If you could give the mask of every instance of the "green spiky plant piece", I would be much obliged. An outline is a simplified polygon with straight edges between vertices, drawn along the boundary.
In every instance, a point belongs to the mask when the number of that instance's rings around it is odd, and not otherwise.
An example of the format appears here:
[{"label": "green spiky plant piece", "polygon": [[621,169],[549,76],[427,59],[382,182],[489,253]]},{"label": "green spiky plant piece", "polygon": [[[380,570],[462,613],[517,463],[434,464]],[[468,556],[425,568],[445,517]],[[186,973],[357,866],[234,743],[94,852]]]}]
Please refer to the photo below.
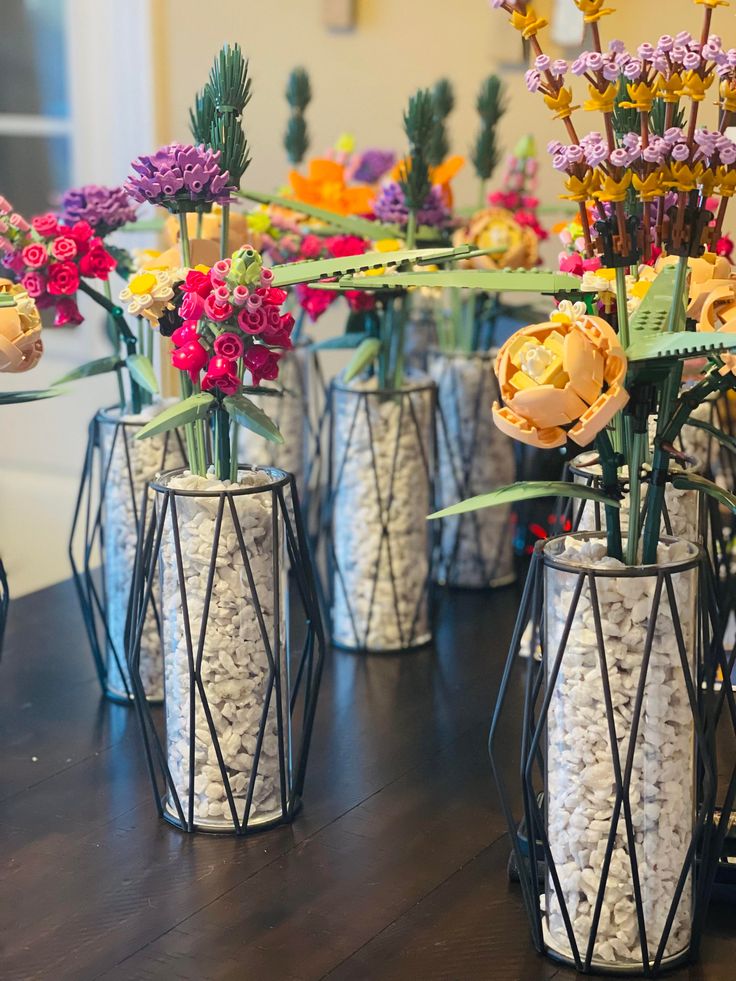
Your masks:
[{"label": "green spiky plant piece", "polygon": [[203,89],[195,95],[194,105],[189,109],[189,124],[194,144],[209,144],[215,115],[215,107],[211,89],[209,85],[205,85]]},{"label": "green spiky plant piece", "polygon": [[414,248],[418,212],[422,207],[431,189],[429,170],[429,160],[430,146],[435,130],[435,112],[433,99],[429,90],[424,89],[416,92],[410,99],[403,118],[404,130],[409,143],[409,154],[399,178],[399,183],[404,195],[409,214],[406,242],[408,250]]},{"label": "green spiky plant piece", "polygon": [[429,150],[429,166],[438,166],[449,155],[449,141],[447,133],[447,119],[455,106],[455,99],[453,87],[448,79],[442,78],[436,82],[431,92],[435,114],[435,128]]},{"label": "green spiky plant piece", "polygon": [[483,82],[476,100],[476,108],[481,122],[480,127],[471,151],[471,159],[480,183],[479,207],[483,207],[485,200],[486,185],[500,161],[500,153],[497,136],[498,123],[507,110],[507,102],[503,83],[497,75],[490,75]]},{"label": "green spiky plant piece", "polygon": [[294,68],[288,78],[285,96],[291,111],[287,124],[283,142],[290,163],[295,166],[301,163],[305,156],[309,147],[308,129],[305,117],[305,112],[312,98],[311,86],[309,76],[305,69],[301,67]]},{"label": "green spiky plant piece", "polygon": [[[228,171],[231,184],[239,187],[243,175],[250,161],[247,142],[242,123],[242,115],[251,97],[251,81],[248,74],[248,61],[243,56],[240,46],[236,43],[233,47],[226,43],[220,51],[211,69],[207,87],[214,104],[214,118],[211,125],[210,146],[221,153],[220,167]],[[229,205],[225,204],[222,210],[221,237],[221,254],[223,258],[227,255],[229,232]]]}]

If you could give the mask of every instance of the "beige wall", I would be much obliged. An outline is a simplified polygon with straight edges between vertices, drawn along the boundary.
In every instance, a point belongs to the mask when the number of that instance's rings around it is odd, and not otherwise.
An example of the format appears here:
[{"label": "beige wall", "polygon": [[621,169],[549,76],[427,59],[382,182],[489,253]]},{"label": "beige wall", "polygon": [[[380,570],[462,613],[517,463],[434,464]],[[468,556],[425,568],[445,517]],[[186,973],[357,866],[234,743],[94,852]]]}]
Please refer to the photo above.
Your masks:
[{"label": "beige wall", "polygon": [[[476,128],[474,100],[481,79],[492,71],[500,72],[508,84],[511,108],[502,125],[502,141],[509,149],[517,137],[528,130],[536,134],[542,154],[548,139],[562,136],[562,125],[552,120],[540,97],[527,94],[519,64],[520,40],[502,12],[490,10],[487,0],[356,0],[357,28],[348,34],[330,33],[322,25],[323,0],[153,0],[159,29],[157,41],[160,80],[158,113],[161,140],[187,139],[187,111],[195,89],[203,84],[214,54],[224,41],[239,41],[251,61],[255,95],[247,113],[247,128],[254,158],[243,185],[267,191],[283,180],[287,165],[281,142],[287,111],[282,92],[289,69],[302,63],[311,74],[315,97],[308,115],[313,151],[323,151],[345,130],[355,133],[359,146],[379,145],[402,148],[401,115],[410,92],[446,74],[456,87],[457,107],[451,118],[451,134],[456,152],[466,153]],[[612,0],[617,12],[602,22],[603,38],[620,37],[631,47],[667,31],[700,30],[703,8],[688,0]],[[736,45],[736,14],[726,8],[716,11],[714,24],[726,43]],[[541,193],[549,204],[560,191],[558,178],[544,159],[541,169]],[[457,182],[459,202],[475,203],[475,184],[469,164]],[[536,9],[548,13],[553,0],[537,0]],[[708,117],[713,121],[715,109],[708,104]]]}]

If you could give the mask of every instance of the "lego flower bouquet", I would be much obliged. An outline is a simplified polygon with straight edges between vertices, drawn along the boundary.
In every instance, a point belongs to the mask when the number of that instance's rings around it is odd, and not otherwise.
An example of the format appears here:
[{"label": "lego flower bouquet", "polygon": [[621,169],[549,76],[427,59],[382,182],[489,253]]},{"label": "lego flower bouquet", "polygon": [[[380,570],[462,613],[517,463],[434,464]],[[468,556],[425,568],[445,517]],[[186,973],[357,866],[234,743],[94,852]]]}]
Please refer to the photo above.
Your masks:
[{"label": "lego flower bouquet", "polygon": [[[733,57],[710,27],[717,0],[698,0],[704,18],[699,38],[684,32],[628,52],[618,40],[602,46],[600,20],[614,12],[600,0],[577,0],[594,43],[571,64],[545,55],[538,35],[546,22],[523,0],[493,0],[529,44],[533,59],[526,83],[565,126],[568,142],[549,145],[568,197],[578,204],[584,260],[614,298],[599,304],[580,278],[577,289],[554,290],[559,304],[546,320],[521,329],[502,346],[495,362],[501,397],[492,408],[497,426],[517,440],[536,447],[592,446],[600,478],[597,484],[545,482],[513,484],[446,509],[443,514],[472,513],[481,508],[552,494],[592,501],[605,513],[604,531],[576,533],[538,543],[490,733],[493,770],[507,809],[515,859],[537,949],[584,972],[642,970],[649,976],[695,955],[715,861],[715,766],[707,730],[716,723],[723,699],[706,704],[695,693],[725,666],[698,527],[678,538],[670,537],[665,505],[667,486],[711,497],[736,512],[734,494],[683,466],[675,441],[706,400],[735,387],[728,291],[722,291],[724,319],[712,315],[723,263],[714,253],[732,191],[736,147],[725,133],[732,115]],[[513,813],[506,748],[495,745],[499,721],[506,710],[522,632],[529,619],[539,626],[540,661],[529,660],[520,767],[524,841]],[[716,129],[701,125],[706,95],[717,79],[719,114]],[[600,131],[578,136],[576,111],[599,116]],[[699,359],[696,378],[683,387],[685,361]],[[586,85],[581,99],[573,91],[576,77]]]}]

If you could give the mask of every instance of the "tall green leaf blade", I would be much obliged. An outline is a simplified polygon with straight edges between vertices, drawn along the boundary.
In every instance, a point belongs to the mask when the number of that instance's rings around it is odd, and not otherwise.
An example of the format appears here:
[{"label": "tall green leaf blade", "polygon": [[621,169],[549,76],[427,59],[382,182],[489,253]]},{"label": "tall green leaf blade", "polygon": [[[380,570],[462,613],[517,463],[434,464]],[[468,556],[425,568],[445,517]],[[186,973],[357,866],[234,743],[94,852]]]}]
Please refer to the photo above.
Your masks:
[{"label": "tall green leaf blade", "polygon": [[344,374],[344,379],[347,383],[361,373],[365,368],[376,360],[382,348],[382,342],[377,338],[371,337],[362,341],[346,368]]},{"label": "tall green leaf blade", "polygon": [[56,397],[63,393],[56,388],[41,390],[30,390],[6,392],[0,392],[0,405],[10,405]]},{"label": "tall green leaf blade", "polygon": [[490,292],[525,292],[534,294],[547,293],[578,292],[582,280],[569,274],[545,270],[461,270],[444,269],[436,271],[415,271],[381,274],[368,277],[344,276],[335,284],[314,283],[314,288],[343,290],[421,287],[464,288]]},{"label": "tall green leaf blade", "polygon": [[361,343],[372,336],[366,333],[349,333],[311,344],[309,349],[315,351],[324,350],[356,349]]},{"label": "tall green leaf blade", "polygon": [[228,413],[235,422],[268,440],[277,444],[284,444],[284,439],[278,427],[262,409],[242,394],[228,396],[223,400],[223,404]]},{"label": "tall green leaf blade", "polygon": [[693,490],[707,494],[736,514],[736,495],[730,492],[711,481],[698,475],[688,473],[684,475],[673,476],[672,483],[676,489]]},{"label": "tall green leaf blade", "polygon": [[[241,189],[236,195],[264,204],[270,204],[302,214],[327,224],[344,234],[350,234],[374,241],[382,239],[403,238],[406,231],[398,226],[353,216],[346,216],[283,196]],[[417,237],[423,239],[436,240],[437,235],[436,230],[429,228],[421,228],[422,235]]]},{"label": "tall green leaf blade", "polygon": [[143,388],[148,392],[155,395],[159,390],[158,384],[152,363],[147,357],[141,354],[133,354],[128,356],[125,362],[132,378]]},{"label": "tall green leaf blade", "polygon": [[52,384],[56,386],[64,384],[80,379],[111,372],[125,363],[116,355],[110,355],[82,365],[63,376]]},{"label": "tall green leaf blade", "polygon": [[486,494],[476,496],[429,515],[430,520],[452,516],[475,511],[495,506],[506,505],[521,501],[549,497],[566,497],[596,501],[603,505],[619,508],[620,502],[608,497],[601,491],[594,488],[562,481],[526,481],[499,488]]},{"label": "tall green leaf blade", "polygon": [[180,427],[200,419],[206,419],[215,401],[214,397],[210,393],[203,392],[194,394],[186,399],[167,408],[145,425],[141,429],[136,435],[136,439],[142,439]]},{"label": "tall green leaf blade", "polygon": [[736,453],[736,438],[729,435],[707,421],[694,418],[691,416],[688,420],[685,425],[689,427],[700,429],[708,433],[719,443],[731,452]]},{"label": "tall green leaf blade", "polygon": [[632,341],[625,353],[630,362],[675,358],[679,359],[736,349],[736,332],[705,332],[681,331],[669,333],[654,333],[638,337],[632,335]]}]

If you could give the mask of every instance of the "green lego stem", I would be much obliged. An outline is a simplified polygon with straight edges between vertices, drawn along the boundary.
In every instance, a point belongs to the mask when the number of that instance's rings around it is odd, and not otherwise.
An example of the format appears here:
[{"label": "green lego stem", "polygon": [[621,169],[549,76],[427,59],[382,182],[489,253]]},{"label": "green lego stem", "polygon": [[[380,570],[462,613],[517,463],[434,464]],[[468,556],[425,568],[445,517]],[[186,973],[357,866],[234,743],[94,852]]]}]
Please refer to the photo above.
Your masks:
[{"label": "green lego stem", "polygon": [[[617,498],[619,490],[618,469],[618,457],[614,451],[607,430],[602,430],[596,437],[594,443],[599,455],[599,459],[602,471],[602,489],[607,497]],[[604,504],[606,524],[607,548],[609,556],[623,561],[620,516],[619,508]]]}]

